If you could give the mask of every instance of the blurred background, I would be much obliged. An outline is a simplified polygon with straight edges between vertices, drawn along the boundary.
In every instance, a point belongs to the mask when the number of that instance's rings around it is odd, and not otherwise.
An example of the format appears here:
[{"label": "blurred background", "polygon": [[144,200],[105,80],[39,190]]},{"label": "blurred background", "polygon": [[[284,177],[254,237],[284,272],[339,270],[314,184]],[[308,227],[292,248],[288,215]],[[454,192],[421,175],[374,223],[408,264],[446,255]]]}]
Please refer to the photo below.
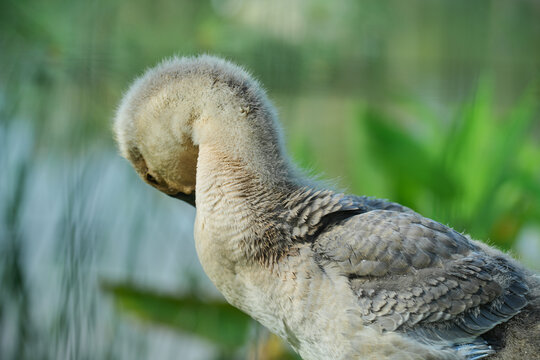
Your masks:
[{"label": "blurred background", "polygon": [[116,151],[110,128],[116,105],[134,77],[167,56],[207,53],[219,55],[248,68],[265,86],[280,113],[290,152],[297,163],[346,191],[396,200],[430,217],[512,253],[531,268],[540,270],[540,2],[535,0],[406,0],[292,0],[204,0],[200,1],[84,0],[1,0],[0,11],[0,359],[294,359],[285,346],[238,311],[225,304],[200,267],[193,244],[194,209],[143,184]]}]

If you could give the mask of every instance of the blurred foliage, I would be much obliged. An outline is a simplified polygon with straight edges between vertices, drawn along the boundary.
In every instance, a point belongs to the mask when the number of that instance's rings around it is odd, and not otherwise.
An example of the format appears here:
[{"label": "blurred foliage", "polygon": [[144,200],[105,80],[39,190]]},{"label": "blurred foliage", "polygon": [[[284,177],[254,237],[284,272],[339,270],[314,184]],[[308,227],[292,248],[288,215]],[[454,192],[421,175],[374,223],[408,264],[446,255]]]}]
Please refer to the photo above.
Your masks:
[{"label": "blurred foliage", "polygon": [[[108,255],[116,265],[126,259],[125,277],[135,285],[142,281],[135,274],[147,239],[141,235],[149,204],[137,207],[129,196],[101,200],[95,187],[102,179],[104,167],[89,166],[94,156],[114,157],[110,123],[119,100],[130,81],[148,67],[168,56],[212,53],[246,66],[263,84],[280,112],[290,152],[299,165],[334,181],[351,192],[396,200],[430,217],[503,248],[514,250],[525,232],[532,239],[520,253],[532,253],[529,265],[538,269],[537,257],[540,239],[540,45],[540,2],[525,0],[408,0],[345,0],[338,2],[318,0],[205,0],[201,1],[85,0],[5,0],[0,2],[0,164],[4,170],[0,178],[0,357],[8,359],[54,358],[145,358],[147,332],[132,338],[124,331],[100,320],[109,316],[98,289],[97,275],[88,271],[102,255],[96,241],[118,242],[97,218],[99,212],[117,202],[138,210],[114,215],[127,217],[130,247]],[[223,356],[233,356],[243,341],[253,342],[244,316],[222,303],[204,302],[195,297],[164,296],[134,285],[119,284],[106,287],[123,310],[147,322],[205,338],[225,348]],[[53,222],[56,230],[47,235],[21,220],[25,215]],[[272,336],[257,343],[254,357],[277,353],[269,348],[283,349]],[[44,250],[37,245],[46,237],[54,255],[45,266],[29,261]],[[51,179],[36,179],[42,167],[54,164]],[[38,306],[53,293],[54,303],[44,311]],[[49,323],[38,316],[36,308],[50,315]],[[60,207],[58,219],[47,208]],[[60,194],[57,198],[43,197],[43,193]],[[155,204],[166,201],[156,195]]]},{"label": "blurred foliage", "polygon": [[4,96],[10,93],[9,107],[16,107],[47,130],[47,137],[40,140],[47,145],[60,143],[77,149],[79,143],[103,139],[103,129],[108,127],[112,112],[127,84],[147,67],[173,54],[187,55],[209,52],[227,57],[253,71],[274,96],[281,94],[295,97],[308,93],[355,95],[376,104],[390,104],[398,96],[415,94],[436,103],[462,101],[483,71],[493,73],[496,103],[501,106],[511,105],[531,81],[536,81],[540,62],[540,26],[537,20],[540,9],[538,2],[485,0],[472,2],[468,0],[436,1],[371,0],[331,2],[321,1],[248,1],[240,0],[170,1],[80,0],[23,1],[3,0],[0,6],[0,75]]},{"label": "blurred foliage", "polygon": [[227,350],[237,349],[246,344],[251,318],[239,310],[222,301],[204,301],[193,296],[175,296],[160,294],[129,284],[117,284],[105,283],[101,286],[105,291],[112,294],[117,304],[123,311],[133,314],[139,319],[160,325],[164,325],[191,334],[199,336],[216,344]]},{"label": "blurred foliage", "polygon": [[[540,219],[540,174],[537,162],[540,157],[540,146],[530,135],[537,110],[537,102],[534,91],[528,91],[519,102],[500,118],[496,116],[492,95],[492,86],[487,82],[482,82],[472,100],[463,104],[452,121],[445,123],[431,116],[418,115],[417,131],[425,135],[417,137],[406,124],[397,124],[382,112],[369,108],[360,115],[361,131],[365,133],[370,158],[379,166],[388,184],[387,197],[404,204],[428,216],[436,218],[463,231],[470,232],[475,238],[487,240],[509,250],[524,222]],[[493,122],[500,124],[493,126]]]},{"label": "blurred foliage", "polygon": [[[103,290],[112,295],[118,308],[140,320],[154,325],[165,326],[175,331],[205,339],[220,347],[219,359],[236,359],[240,357],[234,354],[246,345],[252,325],[256,326],[251,318],[239,310],[222,301],[210,301],[191,295],[167,295],[130,284],[105,282],[101,285]],[[255,340],[255,348],[250,350],[251,358],[262,360],[276,360],[299,359],[299,357],[286,348],[282,342],[274,335],[270,335],[259,347]]]},{"label": "blurred foliage", "polygon": [[[8,323],[17,329],[17,334],[9,348],[14,358],[28,358],[31,354],[25,345],[31,341],[35,333],[29,320],[30,316],[29,289],[24,273],[24,265],[23,252],[21,244],[22,233],[20,229],[20,216],[25,193],[25,187],[29,168],[32,164],[27,159],[18,162],[17,166],[13,175],[12,191],[9,197],[3,197],[2,202],[3,207],[0,231],[0,282],[1,286],[0,297],[0,325]],[[9,315],[15,309],[17,315],[14,319]],[[5,140],[5,133],[0,133],[0,139]]]}]

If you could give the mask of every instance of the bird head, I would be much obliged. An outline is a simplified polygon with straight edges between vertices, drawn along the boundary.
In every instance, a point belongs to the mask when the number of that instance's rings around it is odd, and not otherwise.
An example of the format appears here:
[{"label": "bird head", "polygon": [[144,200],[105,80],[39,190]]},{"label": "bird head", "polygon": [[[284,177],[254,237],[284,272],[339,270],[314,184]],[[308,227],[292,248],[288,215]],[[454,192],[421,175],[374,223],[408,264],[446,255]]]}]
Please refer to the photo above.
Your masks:
[{"label": "bird head", "polygon": [[194,197],[198,148],[193,142],[192,136],[194,119],[198,116],[197,111],[198,105],[193,95],[193,90],[185,83],[190,80],[186,68],[194,66],[195,61],[180,60],[175,58],[164,62],[146,72],[133,83],[125,94],[117,111],[114,123],[115,136],[122,156],[129,160],[138,174],[145,182],[168,195],[182,199],[194,205]]},{"label": "bird head", "polygon": [[[146,71],[140,78],[136,79],[124,96],[117,111],[114,123],[114,132],[122,156],[129,160],[142,179],[148,184],[169,195],[186,201],[194,205],[194,195],[196,184],[197,161],[201,140],[228,148],[222,151],[233,154],[238,151],[240,142],[252,142],[242,148],[249,149],[244,156],[255,156],[259,148],[254,142],[265,142],[278,143],[279,134],[275,131],[273,107],[269,104],[263,90],[243,69],[224,60],[206,55],[192,58],[172,58]],[[259,151],[262,157],[268,152]],[[258,140],[251,134],[257,134]]]}]

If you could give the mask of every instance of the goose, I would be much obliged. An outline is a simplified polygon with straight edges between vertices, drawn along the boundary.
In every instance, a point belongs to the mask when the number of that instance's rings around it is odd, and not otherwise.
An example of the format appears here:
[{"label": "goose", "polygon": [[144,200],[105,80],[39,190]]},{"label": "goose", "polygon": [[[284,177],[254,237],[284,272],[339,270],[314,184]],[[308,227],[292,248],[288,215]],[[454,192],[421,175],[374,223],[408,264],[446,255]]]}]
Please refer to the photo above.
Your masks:
[{"label": "goose", "polygon": [[369,197],[346,194],[329,189],[305,176],[289,159],[286,153],[276,111],[259,84],[242,68],[218,57],[203,55],[194,57],[175,57],[162,62],[135,80],[123,97],[116,113],[113,126],[119,150],[145,182],[166,194],[192,204],[196,211],[194,234],[197,253],[204,271],[229,303],[243,311],[289,343],[302,358],[307,360],[344,359],[539,359],[540,350],[539,278],[509,256],[397,203]]}]

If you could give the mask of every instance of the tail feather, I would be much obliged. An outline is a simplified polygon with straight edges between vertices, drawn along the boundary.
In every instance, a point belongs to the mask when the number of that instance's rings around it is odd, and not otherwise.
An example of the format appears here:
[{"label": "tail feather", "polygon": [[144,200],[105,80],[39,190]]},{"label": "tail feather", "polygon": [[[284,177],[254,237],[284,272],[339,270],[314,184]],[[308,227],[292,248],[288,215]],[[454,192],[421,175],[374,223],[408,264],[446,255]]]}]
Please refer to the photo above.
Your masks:
[{"label": "tail feather", "polygon": [[468,360],[475,360],[484,358],[495,353],[495,352],[489,344],[483,340],[479,339],[472,343],[462,344],[454,346],[454,348],[458,354],[462,356]]}]

